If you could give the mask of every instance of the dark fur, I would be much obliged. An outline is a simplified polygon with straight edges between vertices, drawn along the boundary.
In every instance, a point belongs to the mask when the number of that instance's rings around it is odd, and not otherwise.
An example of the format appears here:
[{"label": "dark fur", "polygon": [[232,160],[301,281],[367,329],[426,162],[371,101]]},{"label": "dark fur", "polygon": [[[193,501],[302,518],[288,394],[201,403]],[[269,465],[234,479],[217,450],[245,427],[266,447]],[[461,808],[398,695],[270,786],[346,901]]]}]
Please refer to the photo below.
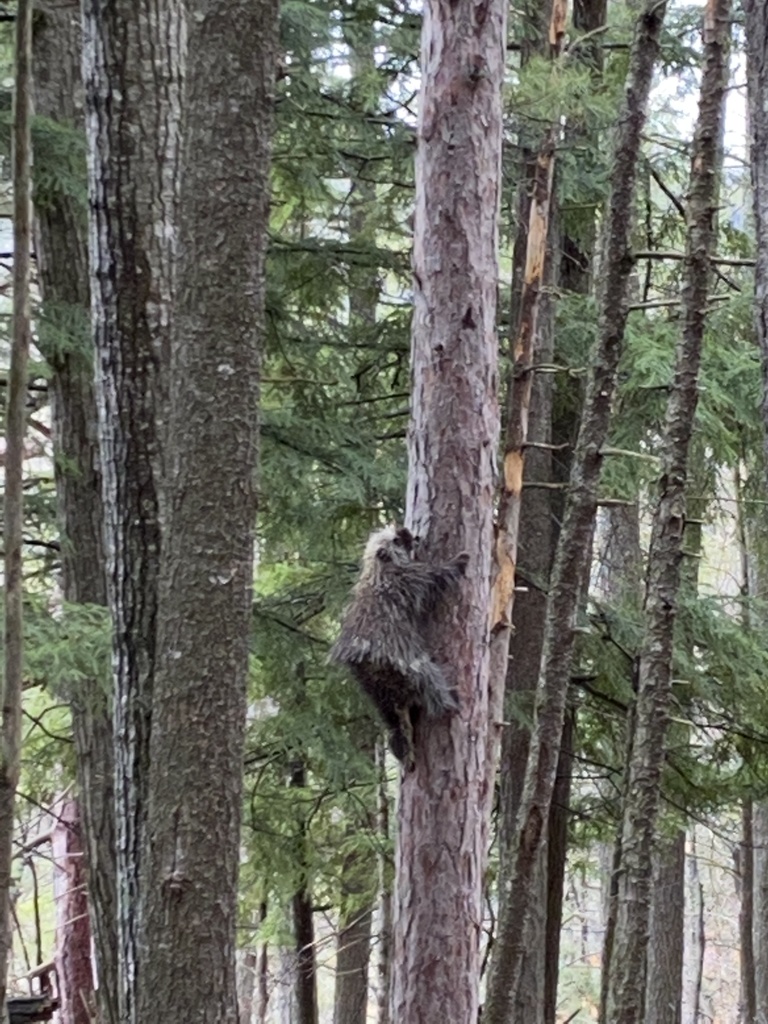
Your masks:
[{"label": "dark fur", "polygon": [[372,700],[390,731],[390,745],[395,756],[410,766],[413,760],[412,729],[416,716],[422,712],[429,718],[458,710],[457,699],[441,668],[432,658],[426,643],[427,630],[447,595],[458,583],[466,568],[468,556],[463,553],[444,565],[427,564],[415,558],[413,536],[406,528],[390,528],[372,533],[366,547],[360,576],[342,620],[341,633],[330,654],[331,659],[348,667],[364,691]]}]

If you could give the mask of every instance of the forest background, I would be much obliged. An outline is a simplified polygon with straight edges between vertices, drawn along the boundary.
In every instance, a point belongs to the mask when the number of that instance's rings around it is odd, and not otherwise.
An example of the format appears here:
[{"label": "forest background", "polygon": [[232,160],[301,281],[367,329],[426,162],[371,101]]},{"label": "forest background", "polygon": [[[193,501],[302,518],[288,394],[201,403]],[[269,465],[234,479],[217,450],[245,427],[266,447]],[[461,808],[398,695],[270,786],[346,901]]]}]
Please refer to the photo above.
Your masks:
[{"label": "forest background", "polygon": [[[405,516],[413,287],[411,269],[421,16],[416,4],[283,1],[279,19],[261,375],[259,495],[237,902],[238,995],[241,1022],[365,1024],[392,1022],[394,838],[399,771],[361,694],[325,660],[369,530]],[[749,138],[745,12],[738,7],[729,21],[729,83],[715,169],[719,194],[694,433],[688,454],[687,511],[658,813],[653,830],[653,875],[644,1024],[755,1020],[768,1011],[768,845],[765,420],[755,312],[755,228]],[[580,596],[564,730],[546,845],[539,857],[520,973],[508,1013],[487,1019],[541,1024],[608,1019],[616,909],[616,846],[633,792],[625,781],[644,636],[643,588],[665,442],[665,412],[688,287],[692,143],[703,65],[702,4],[672,3],[664,19],[633,194],[627,324],[598,498],[589,581]],[[490,856],[479,947],[482,993],[500,946],[499,889],[509,876],[541,651],[549,580],[600,318],[608,203],[617,172],[611,151],[636,36],[637,5],[580,0],[561,22],[562,4],[517,3],[509,12],[503,104],[498,331],[502,388],[514,392],[514,367],[529,324],[527,377],[532,383],[526,439],[509,675],[500,731],[502,769],[491,815]],[[92,350],[83,252],[88,202],[77,5],[41,3],[33,21],[35,265],[33,269],[34,345],[28,378],[24,492],[25,653],[22,757],[14,851],[12,992],[36,988],[39,967],[55,959],[62,988],[91,957],[78,820],[99,798],[76,771],[77,722],[111,691],[110,628],[103,585],[74,594],[66,529],[79,514],[92,524],[94,507],[67,505],[68,454],[54,446],[66,395],[80,394],[81,436],[93,442]],[[0,12],[5,211],[9,218],[15,10]],[[12,231],[4,219],[2,301],[4,362],[10,351]],[[80,1024],[96,1005],[85,970],[59,1019]],[[236,419],[250,399],[234,394],[221,416]],[[51,249],[57,222],[73,248]],[[44,276],[54,263],[74,280]],[[515,450],[508,419],[504,452]]]}]

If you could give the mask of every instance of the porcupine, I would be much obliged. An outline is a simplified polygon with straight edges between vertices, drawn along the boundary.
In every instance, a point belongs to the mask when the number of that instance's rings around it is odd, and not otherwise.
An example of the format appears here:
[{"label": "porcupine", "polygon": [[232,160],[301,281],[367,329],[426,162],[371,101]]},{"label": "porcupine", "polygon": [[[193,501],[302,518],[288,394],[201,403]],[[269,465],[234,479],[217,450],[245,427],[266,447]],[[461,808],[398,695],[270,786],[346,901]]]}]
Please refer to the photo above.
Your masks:
[{"label": "porcupine", "polygon": [[341,632],[330,653],[331,660],[347,666],[363,690],[374,703],[390,732],[390,749],[410,769],[413,765],[413,725],[418,714],[433,718],[458,710],[458,702],[453,689],[427,647],[428,627],[451,590],[456,587],[466,568],[469,555],[461,554],[444,564],[434,564],[416,559],[414,538],[407,528],[390,526],[371,533],[364,551],[360,575],[352,593],[352,598],[342,617]]}]

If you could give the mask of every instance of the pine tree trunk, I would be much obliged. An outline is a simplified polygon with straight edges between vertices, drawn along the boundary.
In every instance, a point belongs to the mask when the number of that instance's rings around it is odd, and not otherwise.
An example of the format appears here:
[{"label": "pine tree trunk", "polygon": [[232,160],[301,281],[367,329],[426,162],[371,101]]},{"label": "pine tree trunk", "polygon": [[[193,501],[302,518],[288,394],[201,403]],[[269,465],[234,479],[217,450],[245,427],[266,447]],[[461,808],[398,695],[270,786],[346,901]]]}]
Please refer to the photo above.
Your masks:
[{"label": "pine tree trunk", "polygon": [[524,950],[524,923],[534,899],[533,883],[540,848],[546,840],[546,829],[556,778],[575,640],[573,626],[587,574],[602,457],[601,449],[606,439],[627,312],[627,285],[631,268],[630,243],[631,214],[637,159],[665,4],[648,0],[640,14],[630,59],[628,87],[615,143],[611,198],[608,207],[599,329],[581,427],[575,453],[568,500],[548,600],[544,647],[536,700],[536,717],[515,844],[513,876],[500,897],[498,941],[503,941],[510,955],[494,961],[484,1013],[485,1024],[507,1024],[511,1011],[511,999],[518,982]]},{"label": "pine tree trunk", "polygon": [[267,234],[273,83],[276,52],[276,3],[272,0],[195,0],[189,7],[181,201],[178,210],[179,264],[170,346],[167,429],[162,457],[166,471],[148,784],[147,832],[142,869],[142,946],[139,970],[139,1012],[143,1023],[156,1018],[158,993],[174,993],[162,1010],[165,1024],[204,1020],[235,1024],[237,1017],[235,965],[243,753],[250,638],[258,441],[259,377],[264,310],[264,264]]},{"label": "pine tree trunk", "polygon": [[2,720],[0,724],[0,1014],[5,1020],[8,973],[12,943],[11,901],[16,792],[21,768],[22,712],[24,665],[23,515],[24,505],[23,471],[26,430],[27,372],[31,334],[30,306],[31,214],[31,144],[32,78],[31,54],[32,10],[31,0],[19,0],[16,9],[15,87],[13,105],[12,152],[13,213],[12,334],[7,389],[5,447],[3,463],[4,629],[4,672],[2,680]]},{"label": "pine tree trunk", "polygon": [[416,1024],[420,1021],[475,1021],[478,1010],[483,885],[492,787],[488,738],[488,610],[495,456],[498,434],[496,398],[496,297],[498,274],[498,226],[506,4],[498,0],[480,6],[470,0],[429,0],[424,6],[422,80],[416,164],[416,208],[414,241],[413,396],[409,440],[408,524],[422,538],[426,558],[446,558],[465,550],[470,556],[467,576],[455,601],[435,628],[430,641],[455,681],[461,710],[455,715],[416,725],[416,769],[403,778],[400,797],[394,908],[393,978],[390,1016],[393,1024]]},{"label": "pine tree trunk", "polygon": [[698,396],[698,376],[707,303],[717,197],[717,169],[728,68],[727,55],[730,0],[708,0],[704,18],[705,49],[698,121],[693,146],[688,219],[688,234],[683,289],[683,328],[661,446],[662,473],[651,538],[644,609],[645,633],[639,660],[636,709],[622,829],[622,853],[617,907],[618,911],[608,998],[608,1024],[642,1024],[644,1013],[653,844],[658,812],[672,669],[673,638],[685,521],[685,490],[688,468],[688,454]]},{"label": "pine tree trunk", "polygon": [[[85,203],[65,193],[48,196],[36,206],[36,253],[43,308],[38,327],[39,345],[51,368],[52,420],[57,502],[61,537],[61,585],[66,602],[104,605],[107,600],[97,428],[97,409],[94,391],[92,346],[89,335],[90,297]],[[117,1024],[117,965],[114,783],[111,707],[101,679],[79,680],[68,692],[72,715],[88,892],[88,901],[99,981],[98,1002],[102,1024]],[[38,4],[34,31],[35,107],[39,115],[83,131],[80,6],[76,0]],[[61,332],[68,331],[67,345],[62,343]]]}]

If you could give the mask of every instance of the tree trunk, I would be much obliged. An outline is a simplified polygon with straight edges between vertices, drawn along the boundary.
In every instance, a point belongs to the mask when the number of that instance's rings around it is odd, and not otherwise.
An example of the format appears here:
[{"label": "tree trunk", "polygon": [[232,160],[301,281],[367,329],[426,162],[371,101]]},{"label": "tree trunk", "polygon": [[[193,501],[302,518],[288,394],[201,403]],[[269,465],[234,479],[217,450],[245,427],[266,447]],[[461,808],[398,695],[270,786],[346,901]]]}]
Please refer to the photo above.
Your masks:
[{"label": "tree trunk", "polygon": [[54,895],[56,910],[56,952],[55,959],[59,998],[59,1013],[65,1024],[90,1024],[93,1020],[93,978],[91,962],[91,939],[88,917],[85,867],[83,859],[84,846],[82,835],[79,802],[69,796],[58,804],[58,817],[52,841],[52,851],[55,868],[54,879]]},{"label": "tree trunk", "polygon": [[[503,887],[513,864],[515,828],[529,746],[529,727],[543,641],[543,626],[555,538],[551,490],[534,486],[523,490],[517,544],[520,554],[516,580],[524,589],[517,596],[512,607],[514,629],[509,642],[509,665],[505,693],[499,781],[499,889]],[[546,911],[547,857],[544,849],[535,884],[541,897],[536,902],[537,909],[527,924],[525,961],[515,1002],[514,1020],[543,1024],[546,961],[545,940],[547,926]],[[532,444],[525,457],[526,480],[530,483],[549,483],[552,479],[551,430],[553,383],[552,374],[536,374],[533,382],[527,435]],[[541,299],[535,343],[534,361],[542,365],[553,361],[553,309],[545,291]],[[506,957],[505,945],[497,941],[493,946],[492,959]]]},{"label": "tree trunk", "polygon": [[768,801],[759,801],[754,804],[753,831],[755,856],[754,873],[754,942],[756,1021],[761,1024],[768,1019]]},{"label": "tree trunk", "polygon": [[568,831],[576,716],[575,710],[571,709],[566,714],[548,826],[547,855],[544,993],[544,1024],[555,1024],[557,1017],[557,1004],[562,916],[568,848]]},{"label": "tree trunk", "polygon": [[[318,1024],[317,973],[312,895],[309,874],[309,839],[307,823],[302,803],[302,794],[297,793],[297,829],[294,841],[295,856],[298,862],[296,888],[291,900],[292,925],[295,947],[293,979],[294,985],[294,996],[290,1004],[293,1014],[291,1024],[307,1024]],[[306,786],[306,770],[302,757],[297,757],[290,766],[289,785],[292,789],[303,790]]]},{"label": "tree trunk", "polygon": [[[86,212],[85,202],[64,192],[36,199],[36,253],[43,307],[38,325],[39,345],[51,368],[52,420],[57,503],[61,536],[61,585],[67,603],[106,604],[106,581],[102,530],[103,526],[92,349],[88,328],[90,304]],[[117,968],[114,783],[111,706],[102,679],[79,680],[67,693],[71,708],[85,852],[90,918],[95,945],[101,1024],[117,1024]],[[79,2],[38,4],[33,43],[35,70],[35,104],[38,114],[76,129],[83,128],[81,73],[81,34]]]},{"label": "tree trunk", "polygon": [[393,973],[390,1018],[399,1024],[423,1021],[475,1022],[478,1010],[482,897],[492,782],[488,736],[488,611],[495,455],[498,436],[496,397],[496,308],[502,105],[507,5],[500,0],[480,6],[470,0],[428,0],[424,7],[422,81],[417,151],[412,355],[413,397],[409,439],[408,524],[423,541],[426,558],[448,557],[464,550],[471,556],[467,576],[450,612],[435,627],[430,641],[455,680],[461,710],[454,716],[416,724],[416,769],[403,778],[400,797],[395,890]]},{"label": "tree trunk", "polygon": [[573,624],[587,575],[593,523],[602,458],[601,449],[607,434],[627,311],[627,285],[631,268],[630,231],[637,158],[665,4],[648,0],[640,14],[630,59],[628,87],[616,137],[611,196],[607,214],[606,243],[598,338],[574,463],[565,515],[548,600],[542,666],[536,694],[536,716],[515,843],[513,876],[501,894],[498,942],[503,941],[510,955],[494,962],[483,1019],[490,1024],[507,1024],[511,1009],[511,995],[516,990],[524,949],[524,923],[532,905],[534,872],[540,849],[546,838],[546,827],[556,778],[574,646]]},{"label": "tree trunk", "polygon": [[766,461],[768,466],[768,63],[764,57],[768,48],[768,8],[762,0],[743,0],[745,19],[748,124],[750,135],[750,158],[756,243],[755,294],[754,306],[757,337],[762,359],[763,387],[762,411],[765,431],[764,446]]},{"label": "tree trunk", "polygon": [[[179,130],[184,33],[181,0],[119,0],[107,5],[98,0],[83,0],[83,65],[85,81],[89,159],[90,245],[92,310],[98,364],[96,373],[110,606],[113,621],[115,690],[115,777],[117,818],[118,944],[120,1021],[124,1024],[137,1024],[141,938],[144,926],[141,894],[148,788],[149,743],[155,661],[160,546],[159,483],[162,474],[161,441],[173,295],[176,219],[180,169]],[[184,973],[184,992],[194,988],[195,974]],[[172,878],[164,880],[163,893],[177,892]],[[152,953],[162,961],[163,943],[154,946]]]},{"label": "tree trunk", "polygon": [[373,870],[375,876],[375,864],[367,854],[355,853],[347,857],[342,868],[342,899],[352,900],[352,908],[342,916],[337,944],[333,1024],[366,1024],[368,997],[368,972],[373,908],[370,899],[361,905],[358,894],[368,891]]},{"label": "tree trunk", "polygon": [[756,965],[754,939],[755,918],[754,913],[755,879],[755,862],[753,820],[753,801],[745,798],[742,805],[742,836],[738,851],[738,874],[740,901],[739,921],[741,994],[740,1024],[756,1024],[757,1018],[756,975]]},{"label": "tree trunk", "polygon": [[679,829],[673,837],[664,837],[659,840],[653,857],[653,893],[650,917],[648,955],[648,978],[646,992],[645,1024],[681,1024],[683,955],[684,940],[685,832]]},{"label": "tree trunk", "polygon": [[708,0],[704,25],[705,49],[698,121],[693,146],[683,291],[683,328],[661,446],[662,473],[651,538],[644,609],[645,633],[639,661],[636,709],[622,829],[622,856],[618,898],[618,911],[608,999],[608,1021],[617,1024],[641,1024],[644,1014],[653,842],[658,812],[672,669],[673,637],[685,520],[685,493],[689,448],[698,396],[698,375],[707,302],[717,196],[717,164],[728,70],[727,53],[730,0]]},{"label": "tree trunk", "polygon": [[377,1024],[390,1024],[389,1009],[389,1002],[392,962],[392,865],[389,850],[391,838],[390,833],[390,799],[388,778],[386,749],[382,742],[376,744],[376,755],[378,782],[377,830],[379,839],[378,866],[379,896],[378,921],[379,928],[378,943],[379,949],[377,967]]},{"label": "tree trunk", "polygon": [[264,303],[264,265],[267,231],[273,81],[276,44],[276,0],[195,0],[190,6],[179,235],[178,285],[171,332],[168,421],[163,458],[169,476],[164,505],[148,784],[147,834],[142,869],[142,946],[138,979],[140,1020],[155,1019],[158,992],[174,993],[163,1010],[165,1024],[205,1020],[236,1024],[235,960],[243,753],[250,638],[258,440],[258,389]]},{"label": "tree trunk", "polygon": [[16,11],[16,61],[12,135],[13,193],[13,296],[10,365],[8,374],[4,463],[4,663],[2,717],[0,725],[0,1015],[5,1019],[9,959],[12,945],[11,900],[15,803],[21,763],[21,726],[24,668],[23,583],[23,472],[26,426],[27,372],[30,342],[31,158],[32,69],[31,62],[32,6],[30,0],[18,0]]},{"label": "tree trunk", "polygon": [[317,984],[313,917],[311,895],[305,887],[294,893],[292,900],[292,913],[297,962],[296,977],[296,1024],[318,1024]]}]

